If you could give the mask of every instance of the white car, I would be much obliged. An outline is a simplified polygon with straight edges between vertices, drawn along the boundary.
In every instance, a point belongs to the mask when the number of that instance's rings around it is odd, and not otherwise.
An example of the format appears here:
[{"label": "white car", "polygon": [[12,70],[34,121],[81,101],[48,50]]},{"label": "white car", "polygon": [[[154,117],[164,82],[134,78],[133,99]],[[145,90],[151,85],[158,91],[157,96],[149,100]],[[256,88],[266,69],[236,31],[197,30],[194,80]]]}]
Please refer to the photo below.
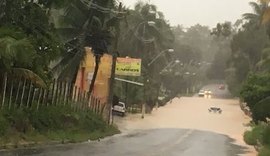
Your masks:
[{"label": "white car", "polygon": [[205,95],[205,91],[204,90],[200,90],[198,94],[198,96],[204,96]]},{"label": "white car", "polygon": [[121,116],[125,116],[126,110],[125,103],[121,102],[120,102],[116,105],[114,105],[112,109],[114,113],[120,114]]},{"label": "white car", "polygon": [[212,93],[212,91],[208,90],[207,90],[203,93],[206,95],[211,95]]}]

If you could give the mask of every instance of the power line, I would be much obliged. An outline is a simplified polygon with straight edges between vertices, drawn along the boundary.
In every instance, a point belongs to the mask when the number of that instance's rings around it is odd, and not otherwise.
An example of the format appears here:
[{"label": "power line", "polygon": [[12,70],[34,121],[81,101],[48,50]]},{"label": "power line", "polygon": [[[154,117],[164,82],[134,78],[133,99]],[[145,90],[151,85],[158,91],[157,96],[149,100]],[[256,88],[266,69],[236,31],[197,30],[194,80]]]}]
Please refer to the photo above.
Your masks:
[{"label": "power line", "polygon": [[106,8],[99,5],[93,2],[86,0],[81,0],[82,2],[90,8],[95,9],[101,12],[106,13],[110,13],[119,14],[117,15],[121,14],[125,14],[128,12],[121,11],[117,11],[110,8]]}]

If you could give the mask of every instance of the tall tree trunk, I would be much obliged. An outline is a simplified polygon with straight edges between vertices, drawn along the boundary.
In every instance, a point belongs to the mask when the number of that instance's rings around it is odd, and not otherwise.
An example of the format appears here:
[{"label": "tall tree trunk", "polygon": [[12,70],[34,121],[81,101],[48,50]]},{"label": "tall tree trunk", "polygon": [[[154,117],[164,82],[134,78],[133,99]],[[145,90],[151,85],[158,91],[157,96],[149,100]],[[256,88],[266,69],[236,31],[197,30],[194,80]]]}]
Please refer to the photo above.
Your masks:
[{"label": "tall tree trunk", "polygon": [[89,96],[91,94],[94,88],[94,86],[96,79],[99,68],[100,61],[101,57],[101,55],[96,55],[95,58],[95,67],[92,80],[90,84],[89,91]]}]

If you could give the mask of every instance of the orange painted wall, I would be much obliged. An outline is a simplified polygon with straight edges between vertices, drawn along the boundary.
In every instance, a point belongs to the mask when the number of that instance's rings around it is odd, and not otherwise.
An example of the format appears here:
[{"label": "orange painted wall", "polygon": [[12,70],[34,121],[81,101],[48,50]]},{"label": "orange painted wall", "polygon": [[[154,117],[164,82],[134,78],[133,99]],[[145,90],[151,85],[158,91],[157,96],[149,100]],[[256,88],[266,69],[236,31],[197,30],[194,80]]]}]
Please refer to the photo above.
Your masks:
[{"label": "orange painted wall", "polygon": [[[105,53],[101,59],[99,69],[94,87],[93,94],[96,98],[100,99],[103,104],[107,101],[109,90],[109,79],[111,75],[112,56]],[[91,49],[92,48],[87,47],[85,49],[86,51],[86,55],[84,61],[82,62],[77,74],[75,85],[81,89],[88,92],[89,88],[90,82],[88,78],[89,73],[93,73],[94,72],[95,64],[95,58]]]}]

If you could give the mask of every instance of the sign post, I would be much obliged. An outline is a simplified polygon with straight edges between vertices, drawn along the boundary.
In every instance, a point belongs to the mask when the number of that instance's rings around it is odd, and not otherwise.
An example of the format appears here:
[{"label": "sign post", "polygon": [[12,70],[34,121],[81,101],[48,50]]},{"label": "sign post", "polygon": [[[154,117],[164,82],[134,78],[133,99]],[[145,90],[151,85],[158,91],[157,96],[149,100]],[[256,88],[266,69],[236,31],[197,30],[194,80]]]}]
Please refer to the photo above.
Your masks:
[{"label": "sign post", "polygon": [[132,81],[119,78],[115,78],[115,75],[124,76],[141,76],[141,59],[127,58],[122,58],[118,57],[115,55],[113,55],[112,64],[110,81],[110,85],[108,101],[108,112],[109,112],[108,116],[108,120],[109,124],[113,124],[112,106],[113,98],[113,92],[114,80],[116,80],[120,81],[137,85],[142,86],[144,86],[144,84],[142,83]]}]

